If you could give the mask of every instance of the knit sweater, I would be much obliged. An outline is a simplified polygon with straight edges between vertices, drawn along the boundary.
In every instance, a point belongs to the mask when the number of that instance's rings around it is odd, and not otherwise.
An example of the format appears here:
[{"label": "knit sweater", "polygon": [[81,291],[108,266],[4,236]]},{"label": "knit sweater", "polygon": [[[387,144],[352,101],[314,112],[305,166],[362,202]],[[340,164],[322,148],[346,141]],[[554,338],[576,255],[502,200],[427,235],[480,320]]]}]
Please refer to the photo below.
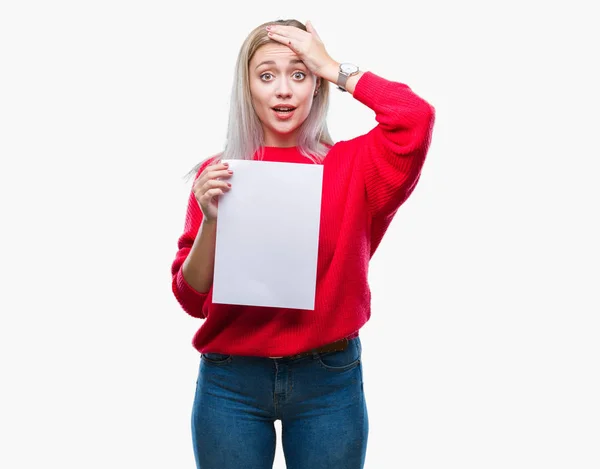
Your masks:
[{"label": "knit sweater", "polygon": [[[367,71],[357,82],[353,97],[374,111],[377,125],[366,134],[333,144],[323,161],[323,181],[316,286],[315,309],[309,310],[220,304],[212,303],[212,288],[207,292],[198,292],[188,284],[182,273],[182,266],[191,248],[202,221],[202,213],[193,193],[190,194],[183,232],[178,241],[178,249],[171,267],[173,294],[185,312],[203,321],[193,338],[192,345],[200,352],[213,352],[250,356],[279,356],[292,355],[333,342],[342,338],[355,336],[371,316],[371,294],[368,282],[369,263],[397,210],[409,197],[418,181],[430,143],[434,120],[434,108],[416,94],[405,84],[389,81]],[[264,147],[262,159],[268,161],[315,164],[294,148]],[[196,178],[211,161],[207,160],[199,169]]]}]

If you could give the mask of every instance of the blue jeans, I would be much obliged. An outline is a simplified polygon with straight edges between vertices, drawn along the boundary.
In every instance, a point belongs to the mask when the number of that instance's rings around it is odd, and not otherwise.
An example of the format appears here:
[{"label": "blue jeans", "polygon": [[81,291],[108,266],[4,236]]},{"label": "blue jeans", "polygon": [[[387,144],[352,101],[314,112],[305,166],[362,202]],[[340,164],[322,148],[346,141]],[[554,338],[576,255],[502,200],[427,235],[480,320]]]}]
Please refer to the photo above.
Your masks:
[{"label": "blue jeans", "polygon": [[318,354],[293,360],[288,358],[273,359],[269,358],[236,356],[213,353],[202,354],[192,413],[192,433],[196,462],[198,469],[272,469],[275,455],[276,441],[275,420],[281,420],[282,443],[287,469],[362,469],[364,465],[368,433],[368,417],[363,388],[360,338],[350,339],[347,350]]}]

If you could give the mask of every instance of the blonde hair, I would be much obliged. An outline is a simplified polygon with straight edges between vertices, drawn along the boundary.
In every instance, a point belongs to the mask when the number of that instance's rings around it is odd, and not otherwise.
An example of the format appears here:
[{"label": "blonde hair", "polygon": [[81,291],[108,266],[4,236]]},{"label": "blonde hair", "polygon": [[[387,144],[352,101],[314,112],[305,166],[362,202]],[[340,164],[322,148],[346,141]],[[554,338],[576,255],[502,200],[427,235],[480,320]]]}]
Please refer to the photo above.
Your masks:
[{"label": "blonde hair", "polygon": [[[256,152],[260,150],[264,143],[264,136],[261,122],[253,108],[249,77],[249,63],[258,49],[263,45],[277,42],[269,38],[265,28],[269,25],[281,25],[294,26],[306,31],[306,26],[296,19],[265,22],[251,31],[240,48],[236,64],[230,103],[230,108],[228,126],[224,151],[215,158],[220,159],[251,159]],[[316,163],[322,162],[333,142],[327,127],[326,119],[329,103],[329,82],[322,79],[318,94],[314,97],[310,113],[300,127],[297,144],[299,152]],[[204,162],[200,162],[190,173],[196,173]],[[258,159],[262,158],[262,152],[259,152]]]}]

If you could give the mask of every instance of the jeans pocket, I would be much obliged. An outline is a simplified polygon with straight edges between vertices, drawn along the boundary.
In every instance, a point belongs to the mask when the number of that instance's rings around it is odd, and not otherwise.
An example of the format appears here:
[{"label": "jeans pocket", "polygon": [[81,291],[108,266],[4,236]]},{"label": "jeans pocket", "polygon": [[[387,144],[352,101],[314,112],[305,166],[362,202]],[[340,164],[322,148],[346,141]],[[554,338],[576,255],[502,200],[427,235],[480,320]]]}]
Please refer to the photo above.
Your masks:
[{"label": "jeans pocket", "polygon": [[201,355],[202,360],[206,363],[220,365],[228,363],[232,360],[232,355],[213,352],[209,352],[203,353]]},{"label": "jeans pocket", "polygon": [[327,370],[332,371],[338,371],[338,372],[350,370],[358,366],[361,360],[361,347],[358,337],[350,341],[346,349],[342,351],[319,353],[318,360],[320,365]]}]

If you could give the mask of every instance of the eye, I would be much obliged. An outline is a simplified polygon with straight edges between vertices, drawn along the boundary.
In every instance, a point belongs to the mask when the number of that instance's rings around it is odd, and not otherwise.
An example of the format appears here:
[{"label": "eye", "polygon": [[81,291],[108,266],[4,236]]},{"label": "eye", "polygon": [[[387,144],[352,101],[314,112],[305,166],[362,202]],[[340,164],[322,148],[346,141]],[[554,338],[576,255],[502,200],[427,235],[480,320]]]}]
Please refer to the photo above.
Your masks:
[{"label": "eye", "polygon": [[305,72],[297,71],[293,74],[294,79],[299,80],[297,81],[303,80],[306,76]]},{"label": "eye", "polygon": [[267,72],[264,73],[260,75],[261,80],[266,81],[268,81],[272,80],[273,76],[271,73]]}]

